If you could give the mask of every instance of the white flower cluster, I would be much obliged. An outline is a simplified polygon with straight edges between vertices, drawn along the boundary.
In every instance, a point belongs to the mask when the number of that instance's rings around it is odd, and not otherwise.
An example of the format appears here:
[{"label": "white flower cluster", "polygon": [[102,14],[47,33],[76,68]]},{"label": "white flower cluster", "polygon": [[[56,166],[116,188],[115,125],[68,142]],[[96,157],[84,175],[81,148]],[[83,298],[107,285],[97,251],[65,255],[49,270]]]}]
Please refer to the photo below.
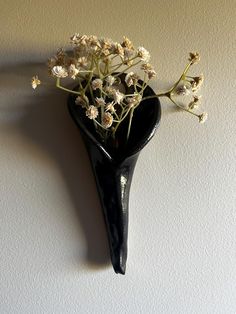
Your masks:
[{"label": "white flower cluster", "polygon": [[[200,58],[200,54],[196,52],[192,53],[192,51],[189,55],[189,63],[180,78],[171,90],[170,95],[170,99],[179,107],[184,110],[189,112],[194,115],[198,117],[200,123],[204,123],[207,119],[209,115],[205,112],[199,114],[194,111],[199,108],[198,107],[200,103],[201,96],[199,95],[194,94],[199,91],[204,81],[204,77],[203,74],[202,74],[198,76],[191,76],[187,75],[187,72],[190,67],[191,66],[199,62]],[[172,97],[173,95],[182,96],[188,96],[188,95],[192,96],[192,100],[187,104],[187,108],[185,105],[184,107],[175,103]]]},{"label": "white flower cluster", "polygon": [[149,79],[155,76],[155,72],[152,66],[148,63],[150,60],[150,53],[143,47],[138,47],[136,50],[131,42],[126,36],[121,43],[115,42],[110,39],[102,38],[98,38],[93,35],[84,35],[74,34],[71,38],[71,43],[73,47],[73,57],[69,55],[60,49],[55,56],[48,61],[49,72],[56,78],[62,78],[69,77],[73,79],[80,78],[87,72],[94,71],[96,67],[95,61],[99,61],[102,73],[107,65],[111,71],[113,64],[116,68],[116,65],[112,62],[116,57],[120,59],[120,62],[116,64],[122,66],[126,65],[130,66],[139,61],[138,63],[142,63],[141,67],[148,76]]},{"label": "white flower cluster", "polygon": [[[189,59],[189,63],[178,81],[168,92],[157,95],[146,97],[142,96],[150,80],[156,76],[156,72],[150,62],[150,53],[143,47],[135,48],[132,42],[125,36],[122,42],[114,42],[113,40],[105,38],[99,38],[93,35],[86,35],[74,34],[70,39],[72,49],[67,52],[60,48],[54,56],[48,60],[48,68],[50,75],[56,79],[56,86],[62,90],[76,94],[75,104],[84,109],[86,117],[94,122],[96,129],[104,139],[110,136],[115,137],[115,133],[122,122],[126,119],[130,119],[129,126],[131,126],[134,108],[137,108],[143,99],[160,96],[166,96],[176,105],[182,109],[196,115],[201,123],[205,122],[207,115],[206,113],[196,114],[192,111],[197,107],[200,97],[196,95],[186,108],[181,106],[174,102],[172,95],[187,95],[191,92],[196,93],[203,82],[203,76],[191,77],[186,75],[189,67],[201,60],[198,53],[190,53]],[[61,85],[61,81],[67,78],[77,81],[77,90],[71,90]],[[34,90],[41,82],[38,76],[33,76],[31,83]],[[130,129],[127,134],[128,139]]]},{"label": "white flower cluster", "polygon": [[[48,63],[49,73],[57,79],[57,87],[64,89],[60,84],[60,80],[66,78],[70,78],[79,82],[79,88],[75,103],[85,109],[85,113],[87,117],[97,123],[97,128],[110,129],[115,130],[128,114],[130,110],[136,108],[141,101],[144,90],[149,80],[157,74],[150,63],[150,53],[143,47],[135,48],[132,42],[126,37],[119,43],[106,38],[99,38],[93,35],[86,35],[74,34],[70,39],[72,46],[72,53],[66,52],[62,49],[58,50],[55,56],[49,59]],[[133,68],[139,65],[139,70],[143,71],[144,79],[140,82],[140,76],[133,71],[128,71],[131,67]],[[123,72],[125,76],[123,87],[120,76]],[[125,91],[128,87],[128,97]],[[33,85],[36,86],[36,80]]]}]

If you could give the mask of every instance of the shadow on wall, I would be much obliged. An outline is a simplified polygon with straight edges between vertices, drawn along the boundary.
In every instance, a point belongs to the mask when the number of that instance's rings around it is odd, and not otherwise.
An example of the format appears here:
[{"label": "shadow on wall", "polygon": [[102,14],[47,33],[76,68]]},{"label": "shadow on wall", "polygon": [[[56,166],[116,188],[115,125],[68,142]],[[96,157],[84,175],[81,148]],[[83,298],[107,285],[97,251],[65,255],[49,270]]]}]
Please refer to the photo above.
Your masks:
[{"label": "shadow on wall", "polygon": [[[91,168],[85,148],[77,128],[69,115],[66,104],[67,98],[67,94],[55,88],[43,88],[34,95],[34,91],[29,86],[29,93],[27,89],[30,79],[36,72],[42,79],[47,76],[45,64],[31,64],[27,63],[1,68],[0,75],[0,85],[2,90],[10,91],[15,89],[27,90],[26,96],[24,95],[24,104],[20,105],[21,111],[25,111],[23,117],[15,122],[12,126],[22,133],[24,137],[40,146],[42,149],[47,151],[58,164],[66,184],[84,233],[87,244],[87,251],[86,262],[92,267],[97,266],[101,267],[107,265],[109,261],[109,252],[104,221]],[[14,113],[14,107],[11,106],[8,116]],[[17,100],[15,102],[17,107]]]}]

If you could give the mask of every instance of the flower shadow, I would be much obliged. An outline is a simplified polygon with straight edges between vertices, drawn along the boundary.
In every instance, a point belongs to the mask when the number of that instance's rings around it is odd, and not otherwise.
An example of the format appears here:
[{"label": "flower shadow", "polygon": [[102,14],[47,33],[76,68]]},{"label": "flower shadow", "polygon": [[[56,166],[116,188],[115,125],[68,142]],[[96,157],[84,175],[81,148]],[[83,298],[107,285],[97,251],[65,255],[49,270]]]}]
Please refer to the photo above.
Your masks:
[{"label": "flower shadow", "polygon": [[[77,215],[85,236],[87,248],[86,264],[90,267],[101,267],[107,265],[109,261],[109,251],[108,244],[103,216],[95,184],[87,153],[84,146],[78,130],[68,113],[66,104],[68,95],[54,88],[47,88],[47,92],[35,91],[37,95],[33,95],[34,91],[30,88],[17,109],[17,104],[13,104],[9,109],[8,116],[14,113],[14,109],[18,110],[23,110],[24,114],[19,119],[9,126],[14,128],[24,136],[27,140],[32,141],[38,145],[49,154],[55,160],[58,165],[66,185]],[[42,79],[47,76],[42,69],[46,66],[39,63],[37,64],[22,63],[11,67],[7,67],[1,68],[0,81],[3,91],[12,90],[26,90],[29,85],[29,79],[35,73],[39,74]]]}]

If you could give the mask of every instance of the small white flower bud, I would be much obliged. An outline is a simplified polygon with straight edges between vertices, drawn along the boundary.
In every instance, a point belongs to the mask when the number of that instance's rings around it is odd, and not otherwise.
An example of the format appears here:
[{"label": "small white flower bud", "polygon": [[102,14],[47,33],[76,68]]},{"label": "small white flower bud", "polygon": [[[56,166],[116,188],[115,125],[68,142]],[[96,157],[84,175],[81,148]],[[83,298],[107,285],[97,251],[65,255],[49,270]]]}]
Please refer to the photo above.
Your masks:
[{"label": "small white flower bud", "polygon": [[98,110],[95,106],[91,105],[90,105],[86,111],[86,115],[89,119],[93,120],[91,119],[96,119],[98,115]]},{"label": "small white flower bud", "polygon": [[61,66],[55,66],[53,67],[51,72],[53,76],[55,76],[59,78],[64,78],[68,76],[68,73],[65,67]]},{"label": "small white flower bud", "polygon": [[113,119],[112,115],[108,112],[107,112],[105,113],[104,113],[102,121],[102,124],[104,128],[108,128],[112,125],[113,121]]},{"label": "small white flower bud", "polygon": [[38,88],[36,87],[41,84],[41,81],[39,80],[37,75],[35,76],[33,76],[31,82],[32,88],[34,89]]}]

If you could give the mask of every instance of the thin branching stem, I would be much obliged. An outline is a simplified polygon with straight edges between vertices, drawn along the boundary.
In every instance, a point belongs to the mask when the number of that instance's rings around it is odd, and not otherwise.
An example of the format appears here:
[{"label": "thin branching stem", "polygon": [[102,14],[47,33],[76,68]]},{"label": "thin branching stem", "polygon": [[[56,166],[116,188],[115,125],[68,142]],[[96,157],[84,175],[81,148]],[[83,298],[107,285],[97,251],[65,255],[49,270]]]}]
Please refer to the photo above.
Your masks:
[{"label": "thin branching stem", "polygon": [[133,114],[135,108],[133,108],[135,107],[131,108],[129,117],[129,121],[127,135],[127,139],[126,137],[127,141],[128,141],[130,133],[131,127],[132,122]]},{"label": "thin branching stem", "polygon": [[81,93],[73,90],[68,89],[60,85],[60,78],[57,78],[56,83],[56,87],[67,92],[72,93],[77,95],[81,95]]}]

